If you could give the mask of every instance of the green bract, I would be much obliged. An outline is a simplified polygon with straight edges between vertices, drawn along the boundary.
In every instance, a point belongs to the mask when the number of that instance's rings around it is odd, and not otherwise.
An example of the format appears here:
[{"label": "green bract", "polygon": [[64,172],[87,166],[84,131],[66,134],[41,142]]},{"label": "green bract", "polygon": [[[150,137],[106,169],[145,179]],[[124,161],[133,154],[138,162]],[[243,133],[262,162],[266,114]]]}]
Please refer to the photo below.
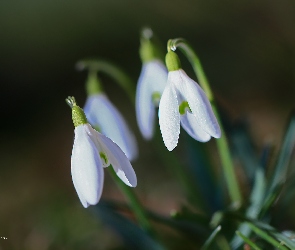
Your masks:
[{"label": "green bract", "polygon": [[84,112],[79,106],[75,105],[72,108],[72,118],[74,126],[76,127],[80,125],[85,124],[87,123],[87,119]]},{"label": "green bract", "polygon": [[155,50],[151,41],[146,39],[142,39],[141,42],[140,50],[139,51],[142,62],[144,62],[144,63],[152,60],[156,58],[155,54]]},{"label": "green bract", "polygon": [[181,64],[178,56],[175,52],[171,51],[169,51],[166,55],[166,65],[169,72],[171,71],[175,71],[181,69]]},{"label": "green bract", "polygon": [[97,94],[102,92],[102,88],[98,78],[96,74],[98,73],[95,71],[89,71],[88,78],[86,84],[86,89],[88,97],[90,95],[92,95]]}]

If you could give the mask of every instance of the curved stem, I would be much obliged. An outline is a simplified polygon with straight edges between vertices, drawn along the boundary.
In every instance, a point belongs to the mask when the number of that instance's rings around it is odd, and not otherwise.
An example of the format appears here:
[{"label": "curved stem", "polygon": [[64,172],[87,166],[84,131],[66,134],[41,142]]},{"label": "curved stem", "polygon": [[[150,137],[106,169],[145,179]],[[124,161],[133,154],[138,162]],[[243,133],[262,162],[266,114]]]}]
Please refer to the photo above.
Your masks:
[{"label": "curved stem", "polygon": [[181,38],[176,38],[178,39],[169,40],[168,43],[167,49],[170,50],[176,50],[176,48],[179,48],[187,58],[191,64],[195,73],[198,77],[199,83],[205,92],[210,102],[212,102],[214,98],[210,87],[209,82],[204,72],[203,68],[199,59],[195,52],[193,50],[191,46],[185,40]]},{"label": "curved stem", "polygon": [[221,129],[222,134],[221,138],[217,140],[217,145],[220,156],[229,194],[232,202],[235,206],[239,206],[242,202],[242,198],[240,190],[234,170],[234,167],[231,156],[227,138],[224,131],[214,100],[213,94],[211,90],[209,82],[205,74],[199,58],[189,44],[182,38],[177,39],[169,40],[167,46],[168,51],[171,50],[175,51],[178,47],[188,59],[191,64],[201,86],[205,92],[211,104]]},{"label": "curved stem", "polygon": [[90,70],[99,72],[99,71],[103,72],[115,80],[125,91],[131,100],[134,102],[135,98],[135,87],[133,82],[125,72],[118,67],[111,63],[103,60],[99,60],[89,59],[90,60],[85,60],[79,61],[76,65],[77,69],[81,70],[87,68]]}]

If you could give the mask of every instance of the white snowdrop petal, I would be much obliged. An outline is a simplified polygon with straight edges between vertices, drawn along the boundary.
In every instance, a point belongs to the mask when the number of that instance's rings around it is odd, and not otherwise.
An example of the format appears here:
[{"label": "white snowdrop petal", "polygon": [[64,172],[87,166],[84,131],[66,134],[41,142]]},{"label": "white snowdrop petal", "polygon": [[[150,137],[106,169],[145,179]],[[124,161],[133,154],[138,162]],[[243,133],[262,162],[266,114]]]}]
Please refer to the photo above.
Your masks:
[{"label": "white snowdrop petal", "polygon": [[149,73],[148,77],[150,78],[152,90],[153,94],[155,92],[162,94],[166,86],[167,82],[168,72],[166,67],[161,61],[156,59],[156,60],[151,61],[147,64],[149,64]]},{"label": "white snowdrop petal", "polygon": [[75,128],[75,136],[73,149],[72,153],[71,164],[72,179],[78,195],[84,207],[97,204],[101,196],[103,187],[104,175],[103,169],[96,145],[92,141],[87,132],[87,126],[90,126],[86,124],[85,125],[81,125]]},{"label": "white snowdrop petal", "polygon": [[148,65],[147,64],[143,64],[142,70],[137,84],[136,97],[136,116],[138,125],[141,132],[144,138],[148,140],[152,138],[153,133],[154,129],[155,111],[154,106],[152,100],[152,91],[150,86],[151,82],[150,82]]},{"label": "white snowdrop petal", "polygon": [[186,112],[183,116],[182,114],[180,118],[181,120],[181,124],[182,126],[191,137],[201,142],[206,142],[210,140],[211,136],[202,129],[198,123],[197,119],[194,115],[189,112]]},{"label": "white snowdrop petal", "polygon": [[79,187],[78,186],[80,182],[75,179],[78,177],[76,174],[73,174],[73,167],[72,169],[72,180],[78,196],[79,197],[81,204],[82,202],[83,207],[87,208],[90,205],[83,196],[80,192],[81,188]]},{"label": "white snowdrop petal", "polygon": [[77,193],[79,198],[81,203],[82,203],[82,204],[84,208],[88,208],[90,206],[88,205],[92,205],[88,203],[87,202],[83,197],[82,199],[82,195],[81,197],[77,191]]},{"label": "white snowdrop petal", "polygon": [[161,95],[165,87],[167,79],[167,70],[163,63],[158,60],[154,60],[143,64],[142,70],[138,81],[136,93],[136,112],[137,122],[140,130],[144,138],[148,140],[152,138],[153,133],[154,129],[155,117],[155,106],[153,102],[152,97],[153,93],[157,92]]},{"label": "white snowdrop petal", "polygon": [[102,134],[97,131],[98,130],[93,129],[91,125],[89,124],[88,123],[85,127],[88,134],[90,138],[95,145],[97,151],[100,157],[102,166],[104,168],[108,167],[111,164],[109,160],[108,154],[105,150],[104,152],[104,147],[103,147],[101,142],[99,140],[98,134]]},{"label": "white snowdrop petal", "polygon": [[98,133],[97,134],[97,139],[99,142],[103,150],[107,155],[110,162],[119,178],[127,185],[133,187],[137,186],[137,178],[135,173],[130,162],[124,153],[116,143],[115,143],[110,139],[102,134]]},{"label": "white snowdrop petal", "polygon": [[90,113],[86,113],[87,119],[89,115],[93,119],[93,123],[89,122],[94,126],[98,125],[101,131],[100,132],[104,134],[118,144],[123,151],[127,156],[129,160],[133,160],[137,157],[138,153],[136,140],[133,134],[128,127],[126,122],[123,117],[113,104],[109,100],[104,94],[97,94],[99,95],[94,95],[89,98],[95,98],[95,100],[92,100],[92,109]]},{"label": "white snowdrop petal", "polygon": [[[194,105],[192,105],[191,109],[193,113],[197,118],[199,123],[205,131],[213,137],[218,138],[222,137],[221,136],[221,132],[220,127],[213,111],[210,103],[204,91],[197,85],[198,90],[199,88],[199,93],[201,97],[203,104],[199,105],[200,106]],[[188,100],[189,104],[191,101],[192,103],[195,98],[193,91],[191,91],[193,84],[194,83],[191,83],[187,85],[189,90],[188,89],[189,95]]]},{"label": "white snowdrop petal", "polygon": [[159,120],[160,128],[162,135],[164,143],[168,150],[171,151],[177,146],[180,130],[180,117],[177,98],[175,90],[173,88],[169,82],[168,83],[164,91],[160,101],[159,108]]},{"label": "white snowdrop petal", "polygon": [[94,127],[98,122],[97,123],[98,118],[98,115],[96,111],[96,108],[100,103],[99,99],[96,97],[99,95],[91,95],[87,97],[86,102],[83,109],[89,123],[93,125]]},{"label": "white snowdrop petal", "polygon": [[192,112],[196,117],[200,126],[201,126],[203,130],[213,137],[220,138],[221,132],[219,125],[215,116],[210,103],[205,93],[202,89],[197,83],[187,76],[185,72],[180,68],[179,73],[182,80],[176,87],[183,96],[187,101]]}]

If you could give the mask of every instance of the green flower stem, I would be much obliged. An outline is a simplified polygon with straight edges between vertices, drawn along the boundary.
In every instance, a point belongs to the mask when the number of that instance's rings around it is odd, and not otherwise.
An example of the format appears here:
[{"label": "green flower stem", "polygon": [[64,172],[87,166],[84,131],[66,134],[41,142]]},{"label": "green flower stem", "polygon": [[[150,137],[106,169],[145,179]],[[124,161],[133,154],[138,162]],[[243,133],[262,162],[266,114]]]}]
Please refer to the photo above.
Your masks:
[{"label": "green flower stem", "polygon": [[197,76],[200,84],[202,88],[205,92],[210,102],[214,99],[208,80],[205,74],[202,66],[200,61],[198,57],[190,45],[185,40],[181,38],[177,38],[177,39],[170,40],[168,41],[168,45],[167,47],[168,51],[175,50],[177,49],[175,48],[179,48],[187,58],[191,64],[195,73]]},{"label": "green flower stem", "polygon": [[135,86],[133,82],[125,72],[118,67],[111,63],[103,60],[92,60],[88,59],[90,60],[83,60],[78,62],[76,67],[80,70],[81,70],[86,68],[93,71],[102,72],[106,74],[115,80],[125,91],[130,99],[134,102],[135,100]]},{"label": "green flower stem", "polygon": [[218,150],[220,155],[224,173],[231,200],[235,208],[240,206],[242,202],[242,198],[240,190],[234,170],[234,167],[230,153],[230,151],[227,138],[222,125],[216,106],[211,101],[212,107],[212,108],[215,114],[221,129],[222,137],[216,140]]},{"label": "green flower stem", "polygon": [[229,194],[232,202],[236,206],[240,206],[242,202],[242,198],[239,185],[234,171],[234,167],[230,153],[228,142],[216,107],[213,94],[211,90],[209,82],[204,72],[203,68],[199,59],[191,47],[184,39],[179,38],[177,39],[169,40],[167,45],[168,51],[175,50],[179,48],[188,59],[190,62],[193,68],[201,86],[205,92],[210,102],[211,102],[212,108],[215,114],[219,124],[221,128],[222,135],[220,139],[217,139],[217,145],[220,156]]},{"label": "green flower stem", "polygon": [[110,166],[106,169],[108,169],[113,179],[116,183],[119,188],[129,202],[130,206],[134,213],[140,225],[145,231],[151,235],[154,235],[154,233],[147,217],[147,213],[146,212],[140,203],[132,189],[121,181],[116,174],[112,166]]},{"label": "green flower stem", "polygon": [[86,91],[88,96],[90,95],[97,94],[101,93],[103,90],[103,88],[97,75],[97,71],[95,70],[89,69],[88,74],[88,76],[86,82]]}]

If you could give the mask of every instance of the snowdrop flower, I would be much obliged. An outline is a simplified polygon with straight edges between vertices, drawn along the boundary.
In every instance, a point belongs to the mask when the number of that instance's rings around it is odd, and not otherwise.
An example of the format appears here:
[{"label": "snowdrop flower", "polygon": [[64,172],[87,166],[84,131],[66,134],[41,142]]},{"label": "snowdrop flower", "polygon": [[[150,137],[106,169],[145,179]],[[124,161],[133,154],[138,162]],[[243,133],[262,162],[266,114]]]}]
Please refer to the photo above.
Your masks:
[{"label": "snowdrop flower", "polygon": [[159,60],[155,59],[144,63],[142,69],[139,80],[138,81],[136,93],[136,112],[138,125],[140,130],[142,134],[145,139],[151,139],[153,135],[155,119],[155,106],[157,106],[160,98],[164,90],[166,84],[167,78],[167,71],[165,65]]},{"label": "snowdrop flower", "polygon": [[150,39],[152,35],[152,31],[149,29],[143,29],[143,36],[141,41],[140,54],[141,58],[143,62],[142,70],[137,84],[136,97],[136,112],[137,122],[140,130],[144,138],[148,140],[152,138],[154,129],[155,118],[156,114],[155,107],[157,107],[161,96],[163,92],[166,85],[167,79],[167,70],[165,66],[159,58],[157,48],[153,44]]},{"label": "snowdrop flower", "polygon": [[97,77],[96,72],[89,71],[88,79],[86,85],[88,96],[86,103],[84,107],[84,111],[89,122],[93,126],[98,129],[101,133],[105,135],[115,142],[123,151],[126,155],[130,161],[134,160],[138,154],[137,145],[135,137],[129,128],[126,122],[123,117],[114,105],[110,101],[106,95],[102,92],[100,84]]},{"label": "snowdrop flower", "polygon": [[72,117],[75,128],[75,136],[71,160],[71,170],[73,182],[77,193],[82,205],[86,208],[90,205],[94,205],[98,203],[102,193],[104,178],[104,172],[103,168],[111,165],[118,176],[126,185],[133,187],[137,186],[137,180],[136,175],[128,159],[119,146],[107,137],[93,129],[88,122],[84,112],[76,103],[74,97],[68,97],[66,100],[72,109]]},{"label": "snowdrop flower", "polygon": [[168,81],[160,101],[159,108],[159,120],[160,128],[165,146],[171,151],[177,146],[180,130],[180,123],[190,136],[199,141],[204,142],[209,141],[211,137],[220,138],[221,134],[220,128],[209,101],[205,93],[197,83],[187,76],[181,67],[179,59],[176,53],[171,51],[166,54],[166,64],[169,72],[168,75]]}]

